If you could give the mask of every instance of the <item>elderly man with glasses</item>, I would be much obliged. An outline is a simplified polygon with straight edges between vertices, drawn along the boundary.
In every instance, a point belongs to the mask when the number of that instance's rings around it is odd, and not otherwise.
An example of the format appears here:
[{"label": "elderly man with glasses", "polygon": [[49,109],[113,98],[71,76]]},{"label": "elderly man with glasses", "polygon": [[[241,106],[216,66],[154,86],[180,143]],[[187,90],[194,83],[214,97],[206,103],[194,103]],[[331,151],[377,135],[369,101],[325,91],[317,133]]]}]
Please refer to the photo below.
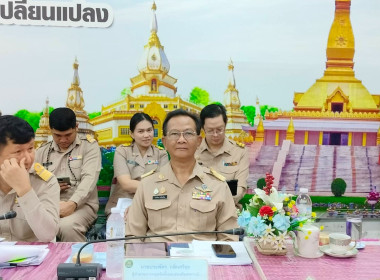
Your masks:
[{"label": "elderly man with glasses", "polygon": [[227,180],[237,180],[237,194],[233,197],[237,207],[241,208],[239,202],[246,192],[247,186],[247,181],[249,173],[249,154],[244,145],[245,144],[238,143],[230,139],[226,138],[225,131],[227,120],[226,110],[223,105],[211,104],[203,108],[200,114],[201,124],[205,133],[205,137],[202,142],[196,153],[196,158],[200,164],[216,170],[222,174]]},{"label": "elderly man with glasses", "polygon": [[[140,186],[137,190],[132,204],[129,209],[126,225],[126,235],[138,236],[187,232],[222,231],[237,227],[237,217],[233,199],[227,184],[221,175],[197,163],[194,157],[195,152],[202,140],[200,135],[201,125],[198,117],[182,109],[169,112],[163,124],[163,143],[170,155],[170,162],[160,168],[159,172],[152,171],[143,178]],[[197,240],[236,240],[234,235],[220,234],[198,234],[144,239],[147,241],[167,241],[176,242]]]}]

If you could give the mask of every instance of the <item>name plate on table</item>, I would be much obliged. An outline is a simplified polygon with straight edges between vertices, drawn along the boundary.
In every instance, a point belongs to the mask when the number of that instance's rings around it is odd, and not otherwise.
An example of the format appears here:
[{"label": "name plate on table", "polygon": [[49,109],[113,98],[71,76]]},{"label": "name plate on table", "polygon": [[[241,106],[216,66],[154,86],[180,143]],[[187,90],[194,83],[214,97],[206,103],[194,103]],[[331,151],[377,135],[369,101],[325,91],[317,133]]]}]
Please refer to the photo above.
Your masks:
[{"label": "name plate on table", "polygon": [[124,279],[143,280],[149,279],[164,280],[208,280],[208,263],[206,259],[180,258],[125,258],[124,263]]}]

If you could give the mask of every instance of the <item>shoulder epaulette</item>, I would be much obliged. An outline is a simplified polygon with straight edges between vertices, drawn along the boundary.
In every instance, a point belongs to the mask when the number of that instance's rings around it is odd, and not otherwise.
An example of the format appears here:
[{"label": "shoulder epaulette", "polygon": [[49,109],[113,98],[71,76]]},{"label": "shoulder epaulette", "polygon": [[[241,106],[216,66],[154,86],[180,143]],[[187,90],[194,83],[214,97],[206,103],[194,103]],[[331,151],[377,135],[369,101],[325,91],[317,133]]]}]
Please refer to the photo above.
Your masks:
[{"label": "shoulder epaulette", "polygon": [[42,180],[47,181],[51,178],[53,174],[47,170],[39,163],[35,163],[34,166],[34,170],[35,168],[36,173]]},{"label": "shoulder epaulette", "polygon": [[221,181],[226,181],[226,178],[222,175],[220,174],[212,168],[210,168],[210,171],[212,175]]},{"label": "shoulder epaulette", "polygon": [[142,175],[141,174],[141,179],[142,179],[153,174],[156,170],[158,168],[154,168],[156,169],[153,169],[150,171]]},{"label": "shoulder epaulette", "polygon": [[166,150],[162,147],[157,145],[155,145],[158,149],[162,150]]},{"label": "shoulder epaulette", "polygon": [[127,144],[121,144],[121,146],[126,147],[132,146],[130,145],[133,143],[129,143]]},{"label": "shoulder epaulette", "polygon": [[245,144],[240,142],[236,142],[236,145],[242,148],[246,147],[245,146]]},{"label": "shoulder epaulette", "polygon": [[53,141],[49,141],[45,143],[43,143],[37,148],[41,148],[47,145],[51,145],[49,144]]},{"label": "shoulder epaulette", "polygon": [[91,143],[95,142],[96,141],[94,137],[92,135],[88,134],[86,136],[86,140]]}]

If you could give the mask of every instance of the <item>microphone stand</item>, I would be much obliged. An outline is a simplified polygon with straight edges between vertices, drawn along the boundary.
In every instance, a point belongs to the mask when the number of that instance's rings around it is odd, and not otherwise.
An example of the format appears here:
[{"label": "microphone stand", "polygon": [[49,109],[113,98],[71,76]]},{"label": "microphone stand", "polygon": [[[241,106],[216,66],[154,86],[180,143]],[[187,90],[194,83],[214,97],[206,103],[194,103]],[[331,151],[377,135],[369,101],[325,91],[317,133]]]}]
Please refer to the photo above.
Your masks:
[{"label": "microphone stand", "polygon": [[203,231],[191,232],[171,233],[152,235],[137,236],[133,236],[121,238],[117,238],[98,240],[87,242],[78,250],[77,256],[77,260],[75,264],[67,263],[63,263],[58,265],[57,270],[58,280],[69,278],[90,277],[99,277],[101,269],[101,264],[96,263],[90,264],[80,264],[80,254],[83,249],[89,244],[106,242],[111,241],[125,241],[137,239],[141,239],[157,237],[178,236],[182,235],[201,234],[216,234],[221,233],[235,235],[240,235],[244,234],[244,229],[240,228],[235,228],[230,230],[220,231]]}]

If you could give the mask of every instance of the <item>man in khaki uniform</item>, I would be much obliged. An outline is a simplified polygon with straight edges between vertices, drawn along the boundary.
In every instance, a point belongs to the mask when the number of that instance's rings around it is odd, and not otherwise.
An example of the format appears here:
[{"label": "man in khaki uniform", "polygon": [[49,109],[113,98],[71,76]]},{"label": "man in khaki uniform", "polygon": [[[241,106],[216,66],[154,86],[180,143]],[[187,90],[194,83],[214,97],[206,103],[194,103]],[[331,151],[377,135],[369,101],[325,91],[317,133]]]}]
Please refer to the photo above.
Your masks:
[{"label": "man in khaki uniform", "polygon": [[200,116],[202,125],[206,136],[202,141],[201,145],[196,152],[196,158],[200,164],[214,169],[221,173],[227,180],[238,179],[238,185],[237,194],[234,198],[235,204],[239,207],[238,203],[245,194],[247,187],[247,181],[249,173],[249,154],[244,145],[229,139],[225,136],[225,129],[227,122],[227,118],[226,111],[223,105],[211,104],[202,109]]},{"label": "man in khaki uniform", "polygon": [[[114,177],[116,178],[120,176],[127,175],[133,180],[140,181],[142,175],[167,163],[168,162],[168,158],[166,150],[151,145],[144,156],[142,156],[136,144],[134,143],[128,145],[122,145],[116,148],[113,164],[114,166]],[[124,197],[133,199],[134,193],[129,192],[121,187],[120,183],[118,182],[115,187],[114,191],[112,193],[106,206],[105,212],[108,216],[110,214],[111,208],[116,207],[118,199]]]},{"label": "man in khaki uniform", "polygon": [[[142,180],[141,185],[137,190],[128,214],[126,225],[126,235],[133,235],[137,236],[168,233],[200,231],[222,231],[237,227],[237,217],[232,196],[228,187],[222,176],[198,164],[194,158],[194,154],[201,141],[200,131],[201,127],[198,117],[186,111],[180,109],[168,113],[163,125],[163,143],[171,157],[170,161],[157,172],[153,172]],[[153,238],[148,241],[170,241],[174,242],[189,241],[194,239],[207,240],[237,240],[234,236],[223,234],[198,234],[196,235],[188,235],[157,238]]]},{"label": "man in khaki uniform", "polygon": [[41,162],[47,169],[55,174],[59,182],[61,178],[69,178],[70,184],[64,182],[60,182],[61,193],[60,196],[60,214],[59,231],[57,236],[60,241],[71,242],[80,242],[85,241],[85,233],[97,217],[97,213],[99,206],[98,195],[96,185],[99,175],[101,167],[101,156],[100,149],[96,141],[89,135],[81,139],[77,133],[78,126],[74,112],[68,108],[57,108],[51,112],[49,119],[50,128],[53,136],[53,140],[40,147],[37,151],[36,156],[36,162]]},{"label": "man in khaki uniform", "polygon": [[12,210],[17,213],[17,217],[7,220],[0,220],[0,237],[4,238],[8,241],[37,241],[48,242],[54,240],[58,231],[59,211],[59,186],[57,180],[53,174],[47,171],[38,163],[33,164],[35,152],[34,149],[34,132],[31,126],[25,121],[19,118],[12,116],[2,116],[0,119],[0,214],[2,215]]}]

